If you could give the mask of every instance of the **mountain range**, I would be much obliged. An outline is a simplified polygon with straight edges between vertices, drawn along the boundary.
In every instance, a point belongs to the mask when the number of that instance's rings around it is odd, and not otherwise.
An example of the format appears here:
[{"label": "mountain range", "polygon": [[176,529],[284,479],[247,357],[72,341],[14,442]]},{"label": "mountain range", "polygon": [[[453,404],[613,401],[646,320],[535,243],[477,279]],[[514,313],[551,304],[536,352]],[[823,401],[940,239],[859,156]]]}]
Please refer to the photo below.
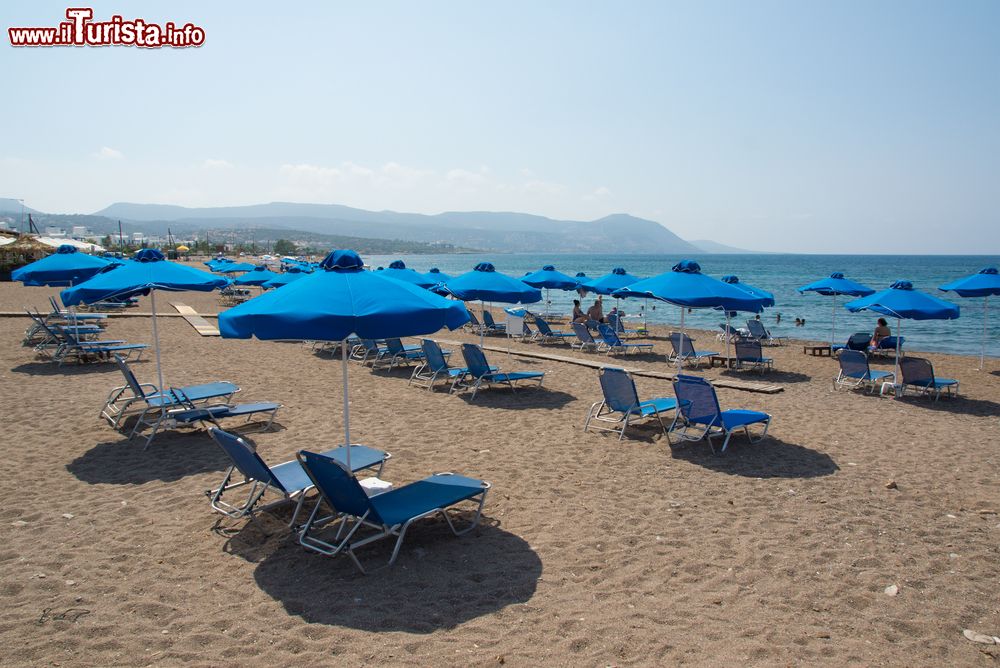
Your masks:
[{"label": "mountain range", "polygon": [[[295,238],[295,230],[313,234],[451,244],[458,247],[502,252],[623,253],[685,253],[754,252],[729,247],[710,241],[687,242],[659,223],[625,214],[615,214],[591,221],[559,220],[536,215],[512,212],[447,212],[433,215],[388,211],[370,211],[341,205],[276,202],[243,206],[193,208],[174,205],[128,203],[120,201],[90,215],[72,216],[79,224],[87,224],[97,231],[103,231],[101,221],[128,223],[131,229],[141,229],[150,234],[164,234],[169,226],[175,235],[202,230],[265,228],[272,230],[288,230],[288,237]],[[0,211],[20,211],[20,202],[0,199]]]}]

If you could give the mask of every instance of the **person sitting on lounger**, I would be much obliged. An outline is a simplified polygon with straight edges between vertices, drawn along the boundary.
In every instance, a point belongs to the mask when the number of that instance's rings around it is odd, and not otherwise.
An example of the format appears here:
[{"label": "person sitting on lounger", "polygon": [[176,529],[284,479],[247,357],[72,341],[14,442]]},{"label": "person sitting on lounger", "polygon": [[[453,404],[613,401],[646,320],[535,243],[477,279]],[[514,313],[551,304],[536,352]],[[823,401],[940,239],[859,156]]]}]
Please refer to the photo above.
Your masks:
[{"label": "person sitting on lounger", "polygon": [[586,314],[589,320],[595,321],[599,323],[604,323],[606,322],[603,311],[603,305],[602,296],[598,296],[593,305],[588,310]]},{"label": "person sitting on lounger", "polygon": [[875,329],[873,335],[871,342],[871,347],[877,347],[882,339],[891,336],[891,331],[885,318],[879,318]]},{"label": "person sitting on lounger", "polygon": [[587,322],[588,318],[587,314],[582,310],[580,300],[577,299],[573,300],[572,322],[585,323]]}]

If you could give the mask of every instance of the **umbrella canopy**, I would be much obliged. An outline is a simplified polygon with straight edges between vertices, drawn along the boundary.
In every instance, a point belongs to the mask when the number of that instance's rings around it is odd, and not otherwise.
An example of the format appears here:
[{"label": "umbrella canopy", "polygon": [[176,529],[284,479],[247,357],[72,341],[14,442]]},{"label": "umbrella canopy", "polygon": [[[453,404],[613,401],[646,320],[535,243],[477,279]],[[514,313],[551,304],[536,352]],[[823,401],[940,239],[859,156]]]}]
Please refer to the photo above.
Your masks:
[{"label": "umbrella canopy", "polygon": [[983,322],[983,334],[981,351],[980,370],[984,369],[986,344],[988,332],[988,297],[1000,295],[1000,274],[996,267],[985,267],[977,273],[939,287],[943,291],[953,291],[961,297],[965,298],[984,297]]},{"label": "umbrella canopy", "polygon": [[936,319],[955,319],[959,317],[959,307],[955,305],[923,292],[914,289],[911,281],[897,280],[886,290],[846,303],[845,308],[852,312],[868,310],[899,319],[927,320]]},{"label": "umbrella canopy", "polygon": [[444,286],[448,292],[463,301],[485,301],[509,303],[535,303],[541,300],[541,291],[526,284],[519,280],[496,271],[492,263],[480,263],[475,266],[473,270],[447,281]]},{"label": "umbrella canopy", "polygon": [[264,288],[269,289],[281,287],[297,280],[309,274],[297,265],[293,265],[288,267],[283,273],[277,274],[277,277],[270,280],[263,284]]},{"label": "umbrella canopy", "polygon": [[807,292],[815,292],[821,295],[833,297],[831,308],[831,351],[835,343],[836,333],[836,297],[842,295],[857,297],[863,297],[873,294],[875,290],[854,281],[845,278],[842,272],[834,272],[828,277],[798,288],[801,295]]},{"label": "umbrella canopy", "polygon": [[[911,281],[897,280],[887,289],[847,303],[844,307],[853,312],[867,310],[897,318],[896,345],[896,352],[894,370],[894,383],[897,388],[900,383],[899,366],[901,339],[901,319],[921,320],[954,319],[959,317],[959,307],[933,296],[914,289]],[[896,396],[900,394],[897,389]]]},{"label": "umbrella canopy", "polygon": [[180,291],[199,291],[208,292],[228,285],[226,279],[183,264],[167,261],[158,249],[144,249],[135,254],[134,259],[110,271],[105,270],[79,285],[61,291],[61,297],[64,304],[72,306],[82,303],[91,303],[112,298],[120,298],[148,294],[152,296],[152,321],[154,341],[156,348],[159,388],[164,389],[157,325],[155,301],[155,290]]},{"label": "umbrella canopy", "polygon": [[55,253],[17,269],[11,275],[12,280],[22,282],[28,286],[67,286],[80,283],[111,266],[119,266],[119,261],[80,253],[75,246],[65,245],[59,247]]},{"label": "umbrella canopy", "polygon": [[436,267],[432,267],[425,275],[429,280],[433,281],[434,285],[447,282],[452,279],[452,276],[440,271],[440,269]]},{"label": "umbrella canopy", "polygon": [[419,286],[423,288],[428,288],[433,286],[440,282],[432,280],[426,276],[406,267],[405,263],[401,260],[394,260],[387,268],[379,270],[380,274],[394,279]]},{"label": "umbrella canopy", "polygon": [[739,281],[739,277],[732,275],[722,276],[722,281],[745,291],[755,297],[761,299],[764,307],[772,307],[776,304],[773,293],[767,291]]},{"label": "umbrella canopy", "polygon": [[245,273],[241,276],[233,281],[234,285],[247,286],[262,286],[266,283],[281,276],[280,274],[271,271],[264,265],[259,265],[252,270]]},{"label": "umbrella canopy", "polygon": [[213,269],[216,273],[241,273],[254,270],[257,266],[243,262],[233,262],[229,261],[218,265]]},{"label": "umbrella canopy", "polygon": [[204,262],[205,265],[210,267],[214,271],[217,266],[221,266],[227,264],[231,264],[234,262],[230,258],[224,257],[216,257]]},{"label": "umbrella canopy", "polygon": [[186,252],[191,251],[189,247],[185,245],[180,245],[175,248],[179,252]]},{"label": "umbrella canopy", "polygon": [[553,265],[545,265],[541,269],[523,276],[521,280],[531,286],[537,288],[568,290],[575,290],[579,282],[576,279],[556,270]]},{"label": "umbrella canopy", "polygon": [[587,281],[583,281],[578,285],[581,289],[603,295],[610,295],[617,290],[627,287],[639,281],[639,278],[628,273],[621,267],[615,267],[611,272],[603,276]]},{"label": "umbrella canopy", "polygon": [[[219,317],[220,332],[224,338],[306,339],[342,342],[342,373],[343,377],[345,445],[351,446],[349,426],[347,339],[352,334],[371,339],[432,334],[445,326],[451,329],[459,328],[470,319],[463,303],[440,297],[415,285],[401,282],[364,269],[362,259],[352,250],[336,250],[327,255],[316,272],[287,285],[283,289],[269,292],[221,313]],[[350,467],[350,446],[346,457]]]}]

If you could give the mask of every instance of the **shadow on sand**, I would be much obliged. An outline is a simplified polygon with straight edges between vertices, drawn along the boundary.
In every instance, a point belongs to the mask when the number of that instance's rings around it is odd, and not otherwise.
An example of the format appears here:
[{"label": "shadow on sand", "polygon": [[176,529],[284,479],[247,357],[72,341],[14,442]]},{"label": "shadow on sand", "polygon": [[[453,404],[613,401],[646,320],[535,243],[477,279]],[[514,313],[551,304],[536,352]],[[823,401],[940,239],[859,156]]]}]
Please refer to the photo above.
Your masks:
[{"label": "shadow on sand", "polygon": [[[770,435],[759,443],[750,444],[742,433],[733,434],[726,452],[721,456],[713,455],[707,442],[685,442],[672,448],[672,457],[685,460],[711,470],[726,474],[757,478],[809,478],[833,475],[839,468],[829,455],[800,445],[785,442]],[[720,447],[723,439],[717,436],[714,440]]]},{"label": "shadow on sand", "polygon": [[744,370],[726,369],[719,375],[734,379],[783,384],[791,384],[795,383],[808,382],[812,380],[812,376],[796,372],[774,370],[761,373],[750,370]]},{"label": "shadow on sand", "polygon": [[438,629],[450,629],[470,620],[531,599],[542,572],[542,561],[525,540],[500,528],[499,522],[484,517],[480,526],[467,536],[455,537],[444,522],[436,518],[416,523],[408,533],[397,561],[391,568],[371,571],[387,561],[395,540],[388,539],[360,549],[357,554],[371,574],[362,576],[348,557],[327,557],[304,550],[288,532],[267,537],[267,549],[252,548],[253,541],[261,542],[260,530],[248,525],[244,531],[255,531],[257,538],[247,536],[247,544],[256,554],[242,555],[234,538],[227,543],[230,550],[258,564],[253,575],[260,589],[281,603],[289,614],[301,617],[306,622],[346,627],[374,632],[430,633]]},{"label": "shadow on sand", "polygon": [[[97,373],[119,373],[115,364],[103,362],[80,364],[74,362],[65,364],[61,366],[55,362],[43,360],[25,363],[10,368],[11,372],[35,376],[67,376]],[[129,361],[130,365],[136,363],[142,364],[149,361],[145,358],[137,362]]]}]

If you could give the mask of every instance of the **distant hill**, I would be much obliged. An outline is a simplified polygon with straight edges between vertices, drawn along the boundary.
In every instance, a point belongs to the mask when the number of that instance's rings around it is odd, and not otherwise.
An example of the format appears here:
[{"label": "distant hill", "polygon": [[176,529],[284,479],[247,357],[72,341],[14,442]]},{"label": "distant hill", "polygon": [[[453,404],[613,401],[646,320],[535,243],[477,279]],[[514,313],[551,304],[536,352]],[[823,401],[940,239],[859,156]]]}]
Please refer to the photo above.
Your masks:
[{"label": "distant hill", "polygon": [[730,246],[709,240],[697,240],[689,242],[706,253],[727,254],[755,254],[764,253],[764,251],[756,251],[743,249]]},{"label": "distant hill", "polygon": [[536,215],[511,212],[448,212],[432,215],[385,211],[376,212],[339,205],[272,202],[268,204],[232,207],[192,208],[167,205],[124,203],[113,204],[94,215],[165,226],[167,222],[176,231],[183,229],[180,225],[195,227],[251,227],[286,228],[327,235],[341,235],[435,243],[449,243],[462,247],[507,252],[697,253],[706,251],[682,239],[659,223],[625,214],[616,214],[592,221],[558,220]]},{"label": "distant hill", "polygon": [[[15,214],[20,215],[22,210],[22,204],[19,200],[7,198],[0,198],[0,214],[4,214],[8,215]],[[30,214],[38,214],[40,212],[24,205],[23,211],[25,215]]]}]

